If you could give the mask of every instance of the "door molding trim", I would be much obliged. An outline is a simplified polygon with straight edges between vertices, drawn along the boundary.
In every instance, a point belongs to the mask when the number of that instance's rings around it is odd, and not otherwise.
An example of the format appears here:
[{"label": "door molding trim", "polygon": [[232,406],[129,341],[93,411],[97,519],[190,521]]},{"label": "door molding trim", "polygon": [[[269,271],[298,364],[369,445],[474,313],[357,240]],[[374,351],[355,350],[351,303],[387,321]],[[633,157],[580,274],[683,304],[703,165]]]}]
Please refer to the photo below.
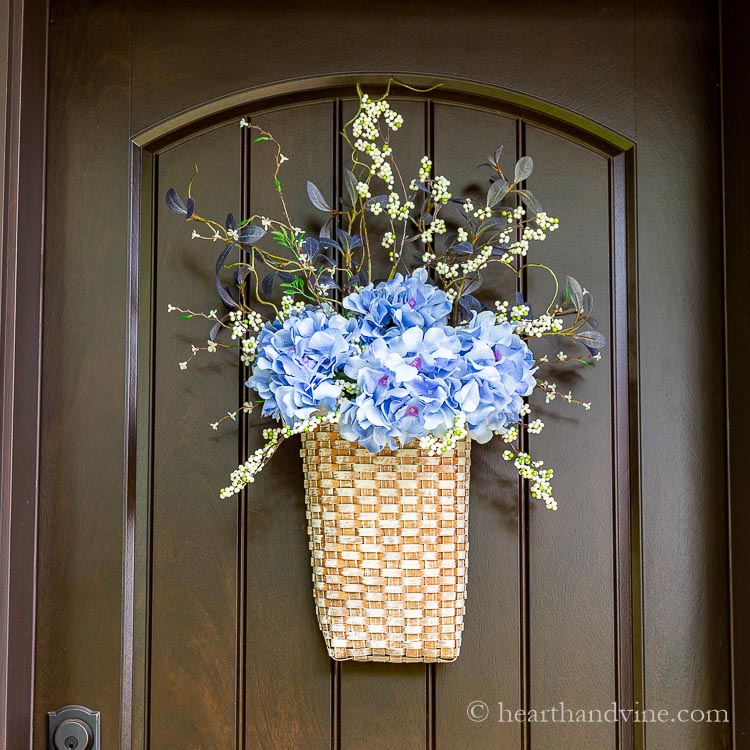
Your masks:
[{"label": "door molding trim", "polygon": [[[443,79],[445,85],[438,90],[418,92],[404,89],[403,98],[428,100],[515,118],[521,128],[529,124],[576,143],[608,160],[613,337],[612,410],[613,425],[613,549],[615,686],[618,705],[629,710],[644,705],[644,675],[640,481],[640,431],[638,381],[637,233],[635,223],[636,148],[633,141],[579,114],[525,95],[457,79]],[[259,87],[208,102],[164,120],[132,137],[131,149],[127,392],[126,511],[124,547],[122,675],[122,747],[141,746],[148,721],[148,687],[145,680],[148,643],[148,594],[141,579],[147,576],[150,563],[144,540],[149,538],[147,489],[150,485],[151,460],[150,409],[153,352],[151,343],[154,177],[162,152],[234,120],[269,111],[356,97],[355,83],[383,87],[388,77],[383,74],[351,74],[306,78]],[[616,726],[618,748],[643,747],[642,728],[626,721]],[[436,83],[434,77],[406,75],[398,77],[407,85],[425,89]]]},{"label": "door molding trim", "polygon": [[[310,103],[351,96],[354,84],[383,86],[390,76],[383,73],[347,73],[291,79],[253,87],[206,102],[179,113],[131,136],[134,146],[153,151],[212,127],[219,122],[241,117],[248,108],[256,108],[259,102],[269,109],[288,104]],[[421,92],[441,100],[454,98],[465,106],[471,106],[471,102],[494,101],[503,105],[503,110],[512,115],[517,108],[519,114],[531,120],[539,120],[534,124],[554,123],[555,132],[567,131],[571,137],[586,135],[589,142],[592,135],[601,145],[601,150],[609,155],[632,149],[635,145],[632,140],[603,124],[549,101],[516,91],[466,79],[449,78],[409,73],[391,73],[391,78],[418,89],[425,89],[444,83],[438,91],[424,92],[405,91],[405,96],[419,96]]]},{"label": "door molding trim", "polygon": [[0,455],[0,747],[32,748],[33,737],[38,482],[40,435],[40,408],[44,235],[48,0],[11,0],[0,13],[7,13],[0,42],[5,85],[0,97],[3,108],[3,153],[1,159],[3,207],[1,244],[0,331],[3,398],[0,413],[2,448]]},{"label": "door molding trim", "polygon": [[750,361],[746,344],[750,318],[745,287],[750,276],[750,257],[748,253],[750,238],[745,219],[746,207],[750,197],[747,180],[750,158],[745,124],[750,116],[750,108],[746,93],[750,55],[744,30],[750,20],[750,9],[744,1],[724,0],[719,5],[719,50],[721,106],[721,146],[723,231],[725,372],[727,440],[727,552],[730,601],[729,637],[733,748],[743,750],[750,748],[750,672],[747,667],[750,657],[750,648],[744,635],[750,631],[750,597],[747,583],[750,576],[750,549],[744,537],[750,526],[747,447],[750,442],[750,397],[747,391],[745,372]]}]

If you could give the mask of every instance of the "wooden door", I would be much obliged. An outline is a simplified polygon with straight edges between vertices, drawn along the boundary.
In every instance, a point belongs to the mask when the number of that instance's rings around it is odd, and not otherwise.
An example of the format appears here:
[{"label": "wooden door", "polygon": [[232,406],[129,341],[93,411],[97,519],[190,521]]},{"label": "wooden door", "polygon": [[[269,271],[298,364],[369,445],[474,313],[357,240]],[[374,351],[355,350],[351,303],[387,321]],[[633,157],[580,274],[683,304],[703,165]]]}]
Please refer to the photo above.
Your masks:
[{"label": "wooden door", "polygon": [[[499,709],[543,710],[562,703],[570,709],[727,709],[729,704],[725,478],[711,468],[724,463],[720,337],[712,335],[711,310],[720,315],[721,268],[713,249],[720,233],[716,76],[713,3],[588,2],[491,5],[245,3],[55,2],[51,4],[35,723],[35,748],[46,747],[45,712],[72,702],[102,711],[103,747],[316,749],[445,748],[727,748],[728,723],[531,723],[508,721]],[[459,193],[477,186],[472,166],[501,143],[509,160],[528,152],[536,161],[533,185],[564,225],[543,250],[555,267],[585,281],[597,304],[596,317],[611,342],[600,366],[583,381],[563,379],[596,407],[579,416],[552,402],[543,413],[563,417],[534,441],[557,470],[560,513],[545,513],[534,506],[490,445],[473,448],[468,610],[462,655],[454,665],[335,664],[328,659],[313,611],[298,444],[290,444],[239,502],[220,500],[216,490],[240,456],[259,442],[260,424],[240,421],[237,431],[211,432],[207,425],[241,398],[242,385],[234,367],[177,369],[198,329],[167,314],[167,303],[213,308],[212,257],[162,205],[166,188],[183,186],[198,163],[197,195],[206,214],[271,212],[267,152],[243,138],[239,117],[253,117],[285,145],[289,204],[300,226],[317,220],[303,187],[309,178],[334,195],[341,183],[341,126],[352,110],[355,82],[381,87],[391,73],[414,85],[444,83],[429,95],[402,91],[396,103],[410,124],[398,137],[407,165],[428,152]],[[475,722],[467,711],[477,700],[489,705],[489,719]],[[529,279],[531,302],[550,294],[543,279]],[[687,325],[684,310],[698,299],[707,312]]]}]

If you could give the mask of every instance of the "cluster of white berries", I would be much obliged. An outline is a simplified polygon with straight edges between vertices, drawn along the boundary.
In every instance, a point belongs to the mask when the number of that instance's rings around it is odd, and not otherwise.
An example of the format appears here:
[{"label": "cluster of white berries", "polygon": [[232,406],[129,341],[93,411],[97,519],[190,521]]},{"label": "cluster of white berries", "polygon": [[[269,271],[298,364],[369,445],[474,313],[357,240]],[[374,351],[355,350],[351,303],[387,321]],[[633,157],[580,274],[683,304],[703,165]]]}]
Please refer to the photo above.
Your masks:
[{"label": "cluster of white berries", "polygon": [[539,338],[548,333],[559,333],[564,327],[564,321],[560,318],[555,318],[547,314],[543,314],[537,318],[518,321],[515,332],[522,336]]},{"label": "cluster of white berries", "polygon": [[280,428],[271,428],[263,430],[263,435],[265,442],[264,446],[253,452],[244,463],[240,464],[230,475],[230,486],[221,489],[220,498],[225,499],[239,493],[249,484],[254,482],[255,477],[262,469],[273,454],[283,439],[304,432],[312,432],[323,424],[332,424],[338,422],[339,412],[332,412],[324,415],[311,417],[305,420],[295,423],[291,426],[286,425]]},{"label": "cluster of white berries", "polygon": [[257,352],[257,340],[255,337],[243,338],[241,344],[241,362],[248,367],[255,359]]},{"label": "cluster of white berries", "polygon": [[367,199],[371,197],[371,193],[369,189],[368,183],[358,182],[356,186],[356,191],[361,198]]},{"label": "cluster of white berries", "polygon": [[450,185],[450,181],[443,176],[436,176],[432,184],[431,189],[432,197],[435,203],[446,204],[452,196],[448,189]]},{"label": "cluster of white berries", "polygon": [[527,428],[529,433],[534,434],[540,434],[544,428],[544,424],[541,419],[536,419],[529,423]]},{"label": "cluster of white berries", "polygon": [[291,295],[283,295],[281,302],[281,309],[278,315],[279,320],[283,321],[295,314],[303,311],[305,307],[305,303],[302,301],[295,302]]},{"label": "cluster of white berries", "polygon": [[419,181],[424,182],[429,178],[431,171],[433,163],[428,156],[423,156],[420,161],[419,176]]},{"label": "cluster of white berries", "polygon": [[492,255],[492,247],[488,244],[478,253],[476,257],[467,260],[461,264],[461,267],[466,274],[478,271],[486,267]]},{"label": "cluster of white berries", "polygon": [[396,240],[396,234],[390,231],[385,233],[382,239],[381,243],[384,248],[389,248],[393,246]]},{"label": "cluster of white berries", "polygon": [[468,233],[464,227],[459,227],[457,230],[457,242],[460,243],[466,242],[470,239]]},{"label": "cluster of white berries", "polygon": [[400,196],[395,192],[391,192],[388,197],[386,208],[386,211],[392,220],[405,220],[408,218],[410,211],[415,208],[415,204],[411,201],[408,200],[401,204]]},{"label": "cluster of white berries", "polygon": [[473,216],[481,220],[484,220],[491,217],[492,213],[492,209],[489,207],[479,207],[473,212]]},{"label": "cluster of white berries", "polygon": [[460,268],[459,264],[455,264],[451,265],[443,261],[436,263],[435,269],[438,275],[447,280],[458,278]]},{"label": "cluster of white berries", "polygon": [[[373,100],[367,95],[362,95],[360,110],[352,125],[352,132],[356,140],[354,146],[356,150],[367,155],[371,159],[370,174],[375,175],[384,181],[391,189],[394,182],[392,167],[388,159],[393,152],[386,142],[379,147],[376,143],[381,134],[378,125],[381,118],[390,130],[397,130],[403,125],[403,117],[390,108],[390,104],[385,99]],[[367,184],[360,182],[357,186],[357,191],[362,198],[371,198]]]},{"label": "cluster of white berries", "polygon": [[352,125],[352,132],[355,138],[361,138],[368,141],[375,141],[379,135],[377,124],[382,116],[388,128],[395,131],[403,125],[403,117],[390,108],[390,103],[386,99],[373,100],[365,93],[361,98],[361,105],[360,110]]},{"label": "cluster of white berries", "polygon": [[557,218],[550,217],[544,212],[539,212],[534,218],[536,223],[541,230],[554,231],[559,227],[559,219]]},{"label": "cluster of white berries", "polygon": [[254,311],[233,311],[229,313],[230,322],[232,322],[231,337],[233,339],[243,338],[249,329],[259,333],[264,323],[264,319],[260,314]]},{"label": "cluster of white berries", "polygon": [[337,378],[334,382],[336,386],[340,387],[342,391],[348,394],[352,395],[356,395],[360,393],[361,389],[359,385],[355,382],[349,381],[342,378]]},{"label": "cluster of white berries", "polygon": [[447,229],[444,219],[435,219],[430,225],[429,224],[419,237],[424,244],[430,244],[433,240],[435,235],[441,235],[446,233]]},{"label": "cluster of white berries", "polygon": [[518,438],[519,434],[519,429],[517,425],[511,425],[506,429],[504,433],[501,433],[501,437],[504,442],[509,443],[515,442]]},{"label": "cluster of white berries", "polygon": [[511,254],[515,255],[519,255],[523,257],[527,255],[529,247],[529,240],[523,238],[516,242],[509,245],[508,249]]},{"label": "cluster of white berries", "polygon": [[544,500],[547,509],[552,510],[557,510],[558,505],[552,494],[552,489],[551,480],[553,476],[553,469],[540,469],[544,462],[538,461],[532,463],[529,453],[519,452],[515,459],[514,464],[518,471],[519,476],[530,482],[530,493],[533,498]]},{"label": "cluster of white berries", "polygon": [[464,416],[461,415],[454,418],[454,426],[443,436],[439,438],[431,434],[419,439],[419,444],[421,449],[427,451],[430,456],[441,455],[453,449],[459,441],[465,438],[468,433],[465,426],[466,420]]},{"label": "cluster of white berries", "polygon": [[428,249],[423,253],[422,258],[422,262],[426,264],[436,260],[437,257],[435,253],[432,252]]}]

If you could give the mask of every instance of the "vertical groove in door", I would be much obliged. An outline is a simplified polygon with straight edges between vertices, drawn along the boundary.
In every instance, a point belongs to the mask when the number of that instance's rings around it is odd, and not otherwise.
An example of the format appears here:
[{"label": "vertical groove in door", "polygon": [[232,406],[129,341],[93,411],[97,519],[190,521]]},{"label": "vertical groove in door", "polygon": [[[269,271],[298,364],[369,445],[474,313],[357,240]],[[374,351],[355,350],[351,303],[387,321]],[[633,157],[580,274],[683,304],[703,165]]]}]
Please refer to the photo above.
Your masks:
[{"label": "vertical groove in door", "polygon": [[[332,193],[333,207],[339,212],[342,208],[343,164],[343,138],[341,133],[343,126],[343,102],[336,98],[333,102],[333,115],[332,119],[333,127],[333,153],[334,161],[332,173]],[[332,750],[340,750],[341,744],[340,720],[341,700],[341,662],[331,659],[331,746]],[[343,271],[337,271],[337,283],[343,288],[345,281]],[[332,233],[335,237],[336,230],[340,225],[341,221],[337,216],[332,227]],[[343,291],[335,290],[335,298],[342,299]],[[339,259],[334,255],[338,266]]]},{"label": "vertical groove in door", "polygon": [[[612,491],[613,503],[613,559],[615,623],[615,695],[619,709],[643,709],[643,704],[636,699],[638,693],[635,676],[636,653],[635,644],[634,590],[639,591],[641,587],[634,583],[634,541],[631,514],[631,503],[637,508],[637,501],[631,491],[631,472],[633,444],[630,421],[631,399],[628,365],[628,351],[633,345],[628,339],[628,214],[629,210],[626,155],[622,154],[609,159],[610,211],[610,247],[611,307],[613,311],[610,334],[614,356],[611,385],[612,423],[612,461],[614,466]],[[642,747],[642,740],[637,737],[641,733],[632,722],[617,722],[616,747],[620,750],[629,750],[635,746]]]},{"label": "vertical groove in door", "polygon": [[[236,637],[236,744],[237,750],[245,750],[246,700],[245,677],[247,661],[246,657],[247,579],[247,553],[248,491],[246,487],[238,497],[237,510],[237,580]],[[251,192],[250,177],[251,141],[249,128],[241,128],[241,162],[240,195],[241,219],[245,220],[251,215],[250,198]],[[249,449],[249,414],[240,410],[238,430],[238,464],[246,459]],[[238,404],[245,403],[245,382],[249,376],[248,367],[240,365],[239,369]],[[240,249],[241,260],[248,261],[248,251]]]},{"label": "vertical groove in door", "polygon": [[[520,707],[526,715],[530,707],[530,671],[529,574],[529,484],[519,477],[518,492],[519,572],[519,612],[520,692]],[[526,144],[526,123],[520,119],[516,122],[516,158],[524,156]],[[521,724],[521,750],[530,750],[530,723],[524,720]],[[516,280],[516,292],[526,300],[528,293],[526,274],[519,274]],[[528,452],[528,435],[525,429],[521,429],[519,437],[519,447],[522,452]],[[523,256],[518,255],[516,260],[517,268],[524,264]],[[516,227],[517,239],[520,239],[521,231]],[[523,423],[528,424],[528,416],[523,416]],[[520,200],[516,197],[516,203],[520,206]]]},{"label": "vertical groove in door", "polygon": [[[437,744],[436,731],[436,698],[437,664],[426,664],[426,734],[426,750],[435,750]],[[433,175],[436,174],[435,154],[434,105],[433,99],[426,99],[424,105],[424,153],[433,163]]]},{"label": "vertical groove in door", "polygon": [[[152,250],[151,273],[151,307],[150,336],[151,365],[150,382],[149,439],[149,459],[151,468],[155,465],[155,418],[156,380],[157,372],[155,352],[157,344],[157,319],[155,311],[158,267],[157,261],[158,253],[158,223],[157,219],[159,211],[157,192],[159,169],[159,157],[155,155],[153,159],[153,167],[151,193],[153,204],[153,215],[151,243]],[[148,534],[147,587],[146,640],[145,651],[146,655],[144,709],[144,728],[145,750],[151,748],[151,714],[153,635],[153,586],[154,528],[154,473],[152,469],[149,474],[148,497]]]}]

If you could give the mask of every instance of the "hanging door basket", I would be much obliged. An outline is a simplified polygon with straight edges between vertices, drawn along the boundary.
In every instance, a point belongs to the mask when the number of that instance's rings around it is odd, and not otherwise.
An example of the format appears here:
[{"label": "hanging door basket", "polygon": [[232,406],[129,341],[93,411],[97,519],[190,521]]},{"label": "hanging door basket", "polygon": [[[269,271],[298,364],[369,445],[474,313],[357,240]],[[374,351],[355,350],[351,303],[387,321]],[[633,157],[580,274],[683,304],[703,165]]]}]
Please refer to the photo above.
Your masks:
[{"label": "hanging door basket", "polygon": [[354,442],[343,440],[332,425],[301,435],[314,592],[318,621],[331,657],[337,660],[404,662],[449,662],[458,658],[464,621],[468,554],[467,518],[469,493],[470,439],[464,439],[449,453],[431,457],[415,443],[403,449],[372,454]]}]

